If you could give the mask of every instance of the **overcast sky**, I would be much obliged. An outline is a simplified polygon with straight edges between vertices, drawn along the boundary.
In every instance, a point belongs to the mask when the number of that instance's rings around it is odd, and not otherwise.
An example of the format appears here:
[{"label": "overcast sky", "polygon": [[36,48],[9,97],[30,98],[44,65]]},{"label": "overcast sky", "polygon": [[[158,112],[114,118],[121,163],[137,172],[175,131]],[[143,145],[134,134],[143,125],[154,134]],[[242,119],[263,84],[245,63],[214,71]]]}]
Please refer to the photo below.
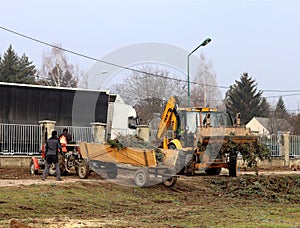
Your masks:
[{"label": "overcast sky", "polygon": [[[58,43],[67,49],[100,59],[109,53],[119,48],[129,45],[146,42],[156,42],[169,44],[177,46],[190,52],[202,42],[207,36],[213,40],[209,45],[198,50],[193,54],[199,57],[201,53],[212,62],[217,78],[218,86],[229,86],[239,79],[243,72],[248,72],[256,81],[260,90],[299,90],[293,91],[271,93],[266,91],[263,95],[267,97],[277,95],[288,95],[300,93],[300,1],[237,1],[127,1],[22,1],[0,0],[0,26],[49,43]],[[10,43],[19,55],[24,53],[40,68],[43,51],[51,49],[46,46],[21,37],[0,29],[0,54],[4,54]],[[70,62],[78,65],[86,71],[96,62],[84,58],[68,54]],[[289,110],[297,110],[300,99],[300,95],[282,96]],[[268,99],[272,103],[277,103],[278,97]]]}]

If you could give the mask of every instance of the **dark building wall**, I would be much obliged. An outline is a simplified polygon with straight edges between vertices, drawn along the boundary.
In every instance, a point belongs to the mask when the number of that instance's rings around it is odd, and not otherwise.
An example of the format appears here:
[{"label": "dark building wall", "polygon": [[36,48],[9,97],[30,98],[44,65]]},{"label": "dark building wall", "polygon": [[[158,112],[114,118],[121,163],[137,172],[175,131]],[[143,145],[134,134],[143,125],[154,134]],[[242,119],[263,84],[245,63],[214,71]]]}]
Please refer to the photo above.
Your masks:
[{"label": "dark building wall", "polygon": [[19,85],[7,83],[0,83],[0,123],[23,124],[38,124],[39,121],[44,120],[55,120],[57,125],[90,126],[90,122],[99,122],[106,123],[108,107],[109,95],[104,91],[99,91],[79,90],[63,88],[58,88],[35,86]]}]

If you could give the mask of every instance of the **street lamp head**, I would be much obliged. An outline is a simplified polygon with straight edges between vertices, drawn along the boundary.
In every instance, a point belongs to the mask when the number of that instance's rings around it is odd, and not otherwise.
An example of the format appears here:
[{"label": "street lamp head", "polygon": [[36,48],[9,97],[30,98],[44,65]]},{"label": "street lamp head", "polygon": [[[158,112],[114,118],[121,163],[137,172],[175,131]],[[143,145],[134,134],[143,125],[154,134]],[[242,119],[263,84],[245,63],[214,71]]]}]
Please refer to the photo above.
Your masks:
[{"label": "street lamp head", "polygon": [[202,43],[200,46],[205,46],[209,43],[211,42],[211,38],[206,38]]}]

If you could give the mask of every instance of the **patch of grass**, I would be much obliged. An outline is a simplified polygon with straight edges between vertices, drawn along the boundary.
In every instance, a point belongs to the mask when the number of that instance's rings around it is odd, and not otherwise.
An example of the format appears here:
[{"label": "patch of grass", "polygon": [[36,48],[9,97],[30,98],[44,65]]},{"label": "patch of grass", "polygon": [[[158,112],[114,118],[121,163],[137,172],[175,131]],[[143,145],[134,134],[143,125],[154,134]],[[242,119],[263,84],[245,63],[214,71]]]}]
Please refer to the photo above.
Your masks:
[{"label": "patch of grass", "polygon": [[71,218],[86,220],[103,219],[113,227],[118,226],[125,226],[142,227],[152,225],[162,227],[246,227],[283,227],[300,226],[299,216],[300,212],[300,205],[296,199],[299,195],[299,186],[297,177],[268,177],[255,176],[251,177],[234,178],[218,177],[184,177],[175,187],[168,189],[160,185],[144,188],[135,188],[116,185],[109,182],[78,182],[71,184],[55,185],[37,185],[14,187],[1,187],[0,192],[0,225],[7,225],[12,218],[19,218],[25,223],[30,224],[35,227],[41,227],[46,224],[50,214],[54,219],[53,223]]}]

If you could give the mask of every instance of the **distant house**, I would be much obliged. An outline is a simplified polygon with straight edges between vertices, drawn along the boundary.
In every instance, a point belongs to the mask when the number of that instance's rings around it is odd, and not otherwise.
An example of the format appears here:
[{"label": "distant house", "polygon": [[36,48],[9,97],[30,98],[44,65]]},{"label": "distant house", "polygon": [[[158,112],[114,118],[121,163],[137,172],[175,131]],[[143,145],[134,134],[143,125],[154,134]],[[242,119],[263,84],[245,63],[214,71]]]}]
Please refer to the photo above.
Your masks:
[{"label": "distant house", "polygon": [[251,129],[252,132],[255,132],[261,135],[264,135],[275,134],[280,131],[290,131],[292,130],[292,126],[284,119],[265,118],[261,117],[253,117],[246,125],[246,127]]}]

